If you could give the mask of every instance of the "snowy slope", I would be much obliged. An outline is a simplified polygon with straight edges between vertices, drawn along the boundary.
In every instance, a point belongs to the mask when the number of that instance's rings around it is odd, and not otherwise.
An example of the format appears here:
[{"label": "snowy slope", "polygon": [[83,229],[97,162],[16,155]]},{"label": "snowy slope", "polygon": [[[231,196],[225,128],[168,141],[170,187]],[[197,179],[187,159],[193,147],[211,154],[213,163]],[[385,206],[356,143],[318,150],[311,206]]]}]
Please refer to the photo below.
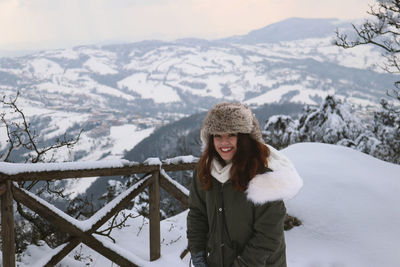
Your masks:
[{"label": "snowy slope", "polygon": [[[359,152],[340,146],[312,143],[303,143],[290,146],[283,151],[293,162],[304,181],[304,189],[293,199],[286,202],[288,213],[297,216],[304,224],[286,232],[288,267],[329,267],[333,266],[350,267],[374,267],[378,266],[395,267],[400,265],[398,239],[400,232],[398,225],[400,218],[400,211],[397,204],[400,200],[398,192],[400,188],[400,166],[381,161]],[[113,236],[117,241],[121,253],[128,251],[139,257],[141,266],[188,266],[188,255],[182,260],[178,257],[186,245],[186,219],[187,211],[165,220],[161,223],[162,257],[154,262],[148,262],[148,222],[141,217],[131,220],[128,227],[114,232]],[[111,262],[86,247],[86,245],[78,248],[62,261],[62,266],[111,266]],[[33,266],[53,251],[44,245],[39,247],[31,246],[22,256],[21,266]],[[81,257],[82,261],[74,261],[74,255]]]},{"label": "snowy slope", "polygon": [[400,220],[400,209],[397,204],[400,200],[400,166],[388,163],[348,148],[325,144],[307,143],[290,146],[283,151],[292,159],[304,181],[304,187],[297,197],[287,203],[288,212],[302,219],[303,226],[295,228],[287,233],[289,266],[350,266],[371,267],[380,266],[391,267],[400,266],[398,237],[400,236],[400,229],[397,224]]}]

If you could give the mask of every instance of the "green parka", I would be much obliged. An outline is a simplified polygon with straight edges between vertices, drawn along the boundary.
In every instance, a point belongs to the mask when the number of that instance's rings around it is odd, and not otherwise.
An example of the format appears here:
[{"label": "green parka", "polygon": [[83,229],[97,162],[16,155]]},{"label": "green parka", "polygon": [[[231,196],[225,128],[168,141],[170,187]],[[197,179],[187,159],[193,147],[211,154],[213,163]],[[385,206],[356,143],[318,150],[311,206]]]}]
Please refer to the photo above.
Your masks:
[{"label": "green parka", "polygon": [[[192,255],[205,250],[209,267],[229,267],[233,266],[262,267],[266,266],[273,267],[286,267],[284,229],[283,229],[286,210],[283,200],[293,197],[302,186],[302,181],[289,161],[277,151],[273,150],[272,156],[269,160],[273,161],[271,165],[277,170],[269,169],[264,173],[255,176],[250,182],[245,192],[236,191],[229,180],[223,184],[213,178],[211,190],[206,191],[202,189],[197,178],[197,172],[195,172],[190,191],[189,202],[189,211],[187,219],[187,234],[189,249]],[[275,161],[278,158],[280,162]]]}]

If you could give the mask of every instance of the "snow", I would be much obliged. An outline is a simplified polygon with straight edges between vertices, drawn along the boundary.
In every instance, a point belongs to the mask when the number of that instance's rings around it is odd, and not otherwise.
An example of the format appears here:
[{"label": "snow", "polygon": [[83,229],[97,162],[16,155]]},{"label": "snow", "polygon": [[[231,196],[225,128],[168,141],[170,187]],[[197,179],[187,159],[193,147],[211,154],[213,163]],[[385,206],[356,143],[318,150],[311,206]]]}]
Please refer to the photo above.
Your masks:
[{"label": "snow", "polygon": [[[323,98],[328,90],[330,95],[334,88],[347,87],[342,83],[335,84],[338,78],[333,78],[333,83],[325,81],[322,74],[312,68],[304,70],[297,64],[305,59],[315,60],[335,65],[372,70],[381,73],[385,72],[377,66],[383,61],[382,52],[370,46],[361,46],[351,49],[345,49],[332,45],[333,33],[331,37],[254,45],[233,44],[229,46],[211,44],[205,47],[194,45],[172,44],[157,45],[143,54],[132,47],[128,58],[119,58],[118,53],[111,51],[104,47],[84,46],[72,49],[64,49],[38,53],[25,61],[17,61],[24,67],[20,68],[5,65],[0,67],[3,72],[17,75],[23,84],[10,87],[15,91],[26,83],[32,84],[26,92],[33,95],[40,94],[57,106],[56,100],[63,104],[75,104],[84,102],[83,107],[108,108],[110,95],[117,102],[119,97],[124,104],[132,100],[151,99],[157,104],[172,103],[182,101],[181,93],[197,96],[218,98],[222,100],[243,102],[259,93],[259,98],[251,99],[252,103],[262,104],[283,101],[301,102],[305,104],[315,104],[315,99]],[[363,105],[369,105],[376,100],[370,93],[364,96],[357,94],[363,89],[357,88],[358,93],[354,95],[352,102]],[[294,91],[286,93],[299,93],[291,98],[287,95],[271,92],[285,85],[289,86],[298,85]],[[309,73],[314,73],[317,80],[310,83],[303,83],[303,80],[308,80]],[[357,86],[347,77],[344,81],[350,87]],[[123,69],[127,76],[114,75]],[[373,92],[381,89],[372,85]],[[338,93],[350,95],[339,89]],[[110,75],[109,79],[99,75]],[[65,99],[58,99],[60,93]],[[115,81],[117,85],[105,81]],[[181,81],[191,81],[186,84]],[[308,62],[303,66],[309,66]]]},{"label": "snow", "polygon": [[[281,86],[276,89],[271,90],[261,95],[245,101],[245,104],[252,104],[261,105],[264,103],[276,103],[280,101],[282,96],[289,92],[293,90],[301,91],[303,89],[301,85],[300,84],[298,85],[289,85]],[[315,104],[314,100],[312,104]]]},{"label": "snow", "polygon": [[49,82],[45,82],[38,84],[35,86],[38,91],[43,91],[47,93],[54,93],[67,94],[84,93],[84,91],[80,88],[76,88],[70,85],[66,84],[60,84]]},{"label": "snow", "polygon": [[162,163],[160,159],[155,157],[152,157],[147,159],[142,163],[149,165],[160,165],[161,167]]},{"label": "snow", "polygon": [[49,78],[47,77],[54,75],[61,74],[65,71],[64,70],[60,65],[53,61],[43,58],[39,58],[35,59],[31,62],[29,67],[33,68],[33,73],[36,77],[44,79]]},{"label": "snow", "polygon": [[139,266],[145,266],[147,262],[141,258],[132,253],[129,249],[125,248],[126,247],[119,246],[111,242],[111,241],[101,237],[95,236],[96,239],[101,242],[106,247],[116,252],[120,255],[134,263]]},{"label": "snow", "polygon": [[176,189],[177,188],[183,193],[188,196],[189,196],[189,190],[176,181],[171,178],[165,171],[166,170],[161,169],[161,175],[162,175],[170,182],[175,185]]},{"label": "snow", "polygon": [[64,48],[66,49],[61,49],[46,51],[44,52],[44,56],[54,58],[59,58],[64,59],[75,60],[79,58],[79,54],[70,48]]},{"label": "snow", "polygon": [[334,89],[326,90],[318,90],[306,88],[302,88],[299,92],[298,94],[291,98],[291,101],[299,103],[305,103],[311,105],[315,105],[319,104],[315,101],[310,98],[313,97],[325,98],[329,95],[334,95],[335,93]]},{"label": "snow", "polygon": [[93,91],[100,94],[110,95],[116,97],[122,98],[128,100],[133,100],[136,98],[128,94],[126,94],[117,89],[107,86],[100,84],[96,84],[91,86],[93,86]]},{"label": "snow", "polygon": [[9,175],[16,175],[22,173],[40,172],[47,171],[56,171],[58,170],[69,171],[81,169],[91,169],[114,168],[119,168],[133,164],[127,160],[115,160],[113,161],[98,161],[76,162],[48,163],[16,163],[0,162],[0,172]]},{"label": "snow", "polygon": [[188,156],[180,156],[172,158],[167,159],[163,161],[164,163],[168,164],[172,164],[189,163],[194,163],[198,161],[198,158],[191,155],[186,155]]},{"label": "snow", "polygon": [[[56,254],[63,249],[66,245],[66,244],[61,245],[58,247],[52,250],[44,241],[40,240],[39,242],[40,246],[30,245],[28,247],[26,252],[29,256],[33,264],[29,264],[30,267],[39,267],[43,266]],[[71,259],[66,258],[67,261],[71,261]],[[30,262],[26,262],[27,264]]]},{"label": "snow", "polygon": [[101,74],[101,75],[116,74],[118,73],[115,66],[105,58],[91,57],[91,58],[87,60],[84,64],[85,67],[94,72]]},{"label": "snow", "polygon": [[213,96],[217,98],[221,98],[225,97],[221,90],[224,85],[230,85],[234,84],[239,81],[239,77],[232,73],[227,72],[227,74],[214,74],[208,75],[207,79],[203,81],[207,84],[205,91],[201,90],[192,90],[191,92],[194,94],[204,96]]},{"label": "snow", "polygon": [[153,99],[154,103],[165,103],[181,101],[181,100],[177,92],[172,88],[162,83],[162,81],[152,80],[148,79],[147,73],[136,73],[118,82],[118,88],[126,88],[129,90],[139,94],[143,98]]},{"label": "snow", "polygon": [[333,145],[310,143],[293,145],[284,150],[285,154],[292,159],[304,181],[303,189],[294,200],[287,203],[288,212],[298,217],[303,223],[302,227],[295,228],[287,233],[287,252],[290,266],[399,266],[400,262],[398,255],[400,251],[398,243],[400,232],[398,225],[400,218],[400,207],[392,205],[400,201],[398,191],[400,187],[400,166],[381,161],[351,149]]},{"label": "snow", "polygon": [[[45,115],[52,117],[57,117],[57,120],[51,120],[46,130],[42,131],[42,138],[45,140],[49,140],[49,139],[61,136],[66,133],[67,133],[69,128],[74,126],[74,124],[78,123],[82,123],[86,121],[90,118],[90,114],[83,114],[75,112],[67,112],[69,113],[61,112],[56,112],[52,111]],[[42,117],[46,117],[43,114]]]},{"label": "snow", "polygon": [[[313,143],[301,143],[290,146],[281,151],[291,159],[304,181],[304,187],[296,197],[286,202],[288,213],[299,218],[303,224],[285,232],[287,247],[287,259],[289,267],[332,267],[374,267],[378,266],[395,267],[400,265],[398,238],[400,234],[398,223],[400,219],[400,209],[397,204],[400,200],[398,192],[400,188],[400,166],[381,161],[363,153],[341,146]],[[113,232],[112,236],[116,239],[115,249],[122,255],[131,257],[135,254],[135,262],[139,257],[143,266],[177,266],[188,266],[189,255],[182,260],[178,257],[186,247],[186,222],[187,210],[175,216],[161,221],[161,258],[153,262],[149,262],[149,234],[147,219],[139,216],[128,221],[129,226]],[[83,244],[82,248],[78,247],[61,262],[61,266],[78,267],[86,263],[90,266],[110,266],[111,262]],[[38,247],[30,245],[22,257],[21,267],[30,266],[54,251],[45,245]],[[87,255],[91,260],[76,261],[72,259],[78,252]]]},{"label": "snow", "polygon": [[137,144],[152,133],[155,128],[153,127],[142,130],[138,130],[137,126],[132,124],[127,124],[119,126],[112,126],[110,129],[110,136],[114,141],[113,145],[110,152],[114,155],[118,155],[122,158],[124,155],[124,151],[129,151]]}]

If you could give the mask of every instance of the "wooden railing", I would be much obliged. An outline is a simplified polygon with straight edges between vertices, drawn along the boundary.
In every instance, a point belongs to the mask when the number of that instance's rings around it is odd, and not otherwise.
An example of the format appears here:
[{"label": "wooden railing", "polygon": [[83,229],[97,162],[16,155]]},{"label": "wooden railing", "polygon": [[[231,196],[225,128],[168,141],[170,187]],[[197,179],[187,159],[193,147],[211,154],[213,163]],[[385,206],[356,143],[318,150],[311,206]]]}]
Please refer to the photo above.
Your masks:
[{"label": "wooden railing", "polygon": [[[196,159],[183,164],[178,158],[173,160],[161,161],[153,159],[147,163],[133,163],[122,161],[118,164],[105,163],[94,165],[89,163],[85,165],[72,163],[24,164],[0,163],[1,225],[2,247],[2,257],[3,267],[15,267],[15,248],[14,215],[13,201],[18,201],[69,235],[69,241],[55,249],[55,254],[50,256],[47,262],[42,266],[54,266],[59,262],[81,243],[86,245],[120,266],[139,266],[145,261],[135,256],[134,250],[131,255],[121,255],[117,253],[118,249],[114,244],[104,244],[92,234],[117,213],[128,205],[130,201],[147,187],[149,187],[149,205],[150,261],[157,260],[160,256],[160,187],[164,188],[166,191],[182,203],[184,207],[188,207],[188,193],[186,189],[171,179],[165,172],[188,170],[193,170],[196,165]],[[18,187],[14,182],[22,181],[51,180],[59,180],[69,178],[81,178],[103,176],[113,176],[137,174],[138,173],[147,174],[128,189],[113,200],[86,221],[79,221],[69,216],[42,199],[27,191]]]}]

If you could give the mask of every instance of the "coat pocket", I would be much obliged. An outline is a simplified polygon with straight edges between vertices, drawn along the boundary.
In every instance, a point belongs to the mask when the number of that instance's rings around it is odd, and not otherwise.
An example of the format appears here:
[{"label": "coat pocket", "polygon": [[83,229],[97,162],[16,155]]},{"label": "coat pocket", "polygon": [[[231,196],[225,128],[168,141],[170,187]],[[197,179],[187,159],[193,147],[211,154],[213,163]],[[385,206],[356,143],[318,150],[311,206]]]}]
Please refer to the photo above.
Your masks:
[{"label": "coat pocket", "polygon": [[220,266],[220,259],[217,246],[218,248],[216,237],[216,221],[214,218],[211,220],[211,224],[207,236],[207,243],[206,254],[207,262],[209,267],[218,266]]},{"label": "coat pocket", "polygon": [[224,244],[222,246],[217,244],[211,245],[211,244],[207,246],[207,260],[208,266],[213,267],[219,267],[226,266],[232,266],[234,261],[237,257],[236,246],[232,246]]},{"label": "coat pocket", "polygon": [[228,243],[230,244],[227,243],[226,242],[222,248],[222,249],[224,257],[224,266],[232,266],[233,264],[233,263],[238,255],[237,247],[236,243],[232,242]]},{"label": "coat pocket", "polygon": [[216,250],[214,246],[210,244],[207,245],[206,257],[207,263],[209,267],[220,266],[221,258],[220,260],[219,253],[218,254]]}]

